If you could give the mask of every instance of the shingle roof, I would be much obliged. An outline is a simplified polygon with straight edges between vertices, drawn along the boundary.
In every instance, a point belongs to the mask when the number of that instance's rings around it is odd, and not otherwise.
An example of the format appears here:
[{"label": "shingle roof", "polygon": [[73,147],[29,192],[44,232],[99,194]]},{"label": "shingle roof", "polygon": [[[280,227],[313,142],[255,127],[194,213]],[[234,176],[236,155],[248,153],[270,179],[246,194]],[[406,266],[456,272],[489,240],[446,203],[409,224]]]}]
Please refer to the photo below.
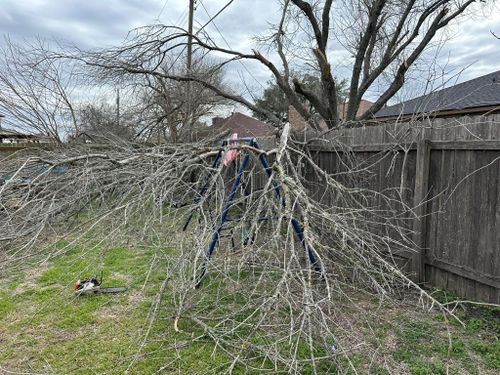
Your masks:
[{"label": "shingle roof", "polygon": [[205,129],[199,132],[199,136],[202,137],[210,136],[229,131],[230,134],[237,133],[239,137],[253,137],[260,138],[274,136],[274,127],[264,122],[238,112],[236,112],[227,118],[219,120],[216,124]]},{"label": "shingle roof", "polygon": [[500,105],[500,70],[438,91],[430,94],[415,98],[408,101],[384,108],[379,111],[375,114],[376,118],[425,113],[432,113],[455,110],[461,110],[471,108]]},{"label": "shingle roof", "polygon": [[4,128],[0,128],[0,138],[20,138],[41,139],[49,139],[51,138],[44,135],[38,134],[34,134],[22,133],[15,130]]},{"label": "shingle roof", "polygon": [[21,133],[17,131],[4,128],[3,128],[1,129],[0,130],[0,136],[9,137],[30,137],[31,135]]}]

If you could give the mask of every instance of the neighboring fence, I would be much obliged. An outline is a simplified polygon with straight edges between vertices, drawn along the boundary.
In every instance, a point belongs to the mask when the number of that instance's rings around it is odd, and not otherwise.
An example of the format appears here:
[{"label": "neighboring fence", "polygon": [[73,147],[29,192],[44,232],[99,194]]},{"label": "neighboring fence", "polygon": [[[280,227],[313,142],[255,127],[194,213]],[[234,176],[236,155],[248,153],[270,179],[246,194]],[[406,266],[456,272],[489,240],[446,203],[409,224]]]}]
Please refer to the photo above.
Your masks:
[{"label": "neighboring fence", "polygon": [[50,144],[30,143],[0,143],[0,159],[1,159],[21,150],[32,149],[46,148],[50,147]]},{"label": "neighboring fence", "polygon": [[[413,207],[419,219],[407,224],[414,230],[414,241],[420,249],[417,253],[402,253],[417,281],[453,291],[461,297],[500,304],[500,115],[449,118],[424,122],[380,125],[338,130],[329,136],[339,138],[350,146],[358,162],[380,159],[371,169],[371,177],[362,184],[377,191],[389,194],[399,191],[404,202]],[[338,153],[319,142],[311,145],[313,154],[320,166],[329,172],[338,171]]]}]

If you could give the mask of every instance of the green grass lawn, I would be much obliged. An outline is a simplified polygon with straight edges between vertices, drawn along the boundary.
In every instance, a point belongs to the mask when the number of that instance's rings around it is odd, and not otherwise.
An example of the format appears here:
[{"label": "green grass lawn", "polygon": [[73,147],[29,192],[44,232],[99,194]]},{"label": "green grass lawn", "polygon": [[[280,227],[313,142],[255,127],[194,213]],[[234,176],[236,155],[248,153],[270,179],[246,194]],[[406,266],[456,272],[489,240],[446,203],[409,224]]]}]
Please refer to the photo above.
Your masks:
[{"label": "green grass lawn", "polygon": [[[106,249],[99,247],[85,251],[84,257],[81,249],[76,248],[46,265],[39,266],[0,280],[0,371],[70,374],[122,374],[128,369],[129,374],[151,374],[165,366],[164,372],[174,372],[180,366],[184,366],[188,373],[202,373],[208,362],[214,366],[218,365],[218,357],[213,355],[204,343],[184,348],[186,335],[190,337],[191,333],[176,333],[172,326],[174,312],[164,302],[143,346],[145,332],[149,323],[147,319],[151,304],[159,287],[165,278],[166,265],[161,251],[155,254],[150,251],[132,250],[121,247]],[[123,294],[73,297],[74,280],[103,271],[104,286],[127,285],[129,290]],[[176,350],[183,350],[183,359],[176,362]]]},{"label": "green grass lawn", "polygon": [[[127,371],[131,374],[171,373],[192,374],[223,373],[230,360],[204,333],[202,329],[187,318],[180,321],[181,332],[174,331],[175,310],[172,303],[171,289],[175,281],[167,288],[157,315],[145,340],[145,335],[149,324],[148,315],[157,292],[167,273],[172,249],[157,250],[129,249],[122,247],[107,248],[101,245],[91,249],[75,248],[52,261],[0,279],[0,371],[27,372],[49,374],[121,374]],[[465,329],[457,323],[443,321],[441,314],[423,312],[409,307],[399,308],[393,306],[379,309],[380,319],[376,319],[367,327],[360,327],[365,347],[352,353],[352,361],[360,373],[381,374],[446,374],[447,368],[450,374],[498,374],[500,370],[500,328],[499,309],[470,309],[458,312],[467,324]],[[103,270],[105,286],[128,285],[128,291],[121,294],[74,297],[72,293],[75,280]],[[237,295],[220,299],[228,308],[237,303]],[[204,293],[218,293],[213,283]],[[237,366],[234,373],[242,373]],[[451,342],[447,333],[452,332]]]}]

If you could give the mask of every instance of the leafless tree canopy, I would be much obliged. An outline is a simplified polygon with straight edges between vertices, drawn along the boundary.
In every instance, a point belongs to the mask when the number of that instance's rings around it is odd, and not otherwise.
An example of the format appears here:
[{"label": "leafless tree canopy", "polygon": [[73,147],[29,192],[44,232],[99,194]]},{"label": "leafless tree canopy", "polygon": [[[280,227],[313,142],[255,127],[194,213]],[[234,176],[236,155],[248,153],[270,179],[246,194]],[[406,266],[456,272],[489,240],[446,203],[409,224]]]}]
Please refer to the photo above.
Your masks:
[{"label": "leafless tree canopy", "polygon": [[81,104],[77,108],[78,127],[78,131],[69,133],[69,142],[78,142],[109,143],[110,139],[119,140],[126,142],[134,142],[137,137],[137,125],[135,122],[137,118],[136,114],[130,106],[119,108],[108,104],[104,102],[98,103],[97,101],[93,103]]},{"label": "leafless tree canopy", "polygon": [[51,59],[48,47],[42,40],[37,40],[31,44],[19,45],[6,39],[3,47],[0,52],[0,111],[6,116],[5,123],[11,126],[22,130],[47,136],[58,142],[62,142],[65,132],[78,132],[78,123],[73,94],[78,82],[72,61],[66,61]]},{"label": "leafless tree canopy", "polygon": [[[140,87],[140,102],[138,106],[144,115],[142,124],[138,134],[156,140],[176,142],[190,140],[192,131],[200,125],[200,118],[213,114],[216,107],[228,101],[199,83],[188,83],[166,78],[167,72],[171,74],[181,74],[185,71],[184,60],[178,56],[163,60],[163,65],[157,69],[160,75],[150,75],[146,74],[134,77],[134,84]],[[192,66],[191,75],[201,77],[212,85],[223,87],[223,71],[215,67],[206,60],[197,59]]]},{"label": "leafless tree canopy", "polygon": [[[282,13],[279,21],[272,28],[268,36],[261,37],[262,50],[238,51],[217,45],[211,36],[203,31],[192,34],[194,46],[200,55],[215,54],[228,57],[218,65],[224,66],[235,61],[256,62],[267,68],[296,110],[318,130],[320,125],[312,117],[307,105],[301,99],[306,99],[315,112],[320,114],[330,128],[337,126],[340,120],[337,99],[338,90],[329,56],[335,53],[334,41],[338,40],[353,56],[347,114],[344,120],[355,121],[361,98],[384,78],[385,87],[370,111],[359,116],[360,120],[365,119],[385,105],[403,85],[407,73],[422,54],[438,36],[439,32],[461,16],[476,1],[472,0],[421,0],[389,1],[385,0],[361,1],[324,1],[310,2],[299,0],[284,0],[282,4]],[[128,74],[145,74],[185,82],[196,82],[224,97],[243,104],[255,112],[261,113],[278,125],[281,121],[271,113],[256,107],[246,98],[230,92],[201,76],[170,71],[161,69],[166,58],[174,51],[180,51],[186,44],[189,35],[184,28],[156,25],[137,30],[137,34],[125,45],[114,49],[86,55],[83,60],[92,65],[103,67],[117,75]],[[297,79],[293,79],[290,74],[294,68],[304,64],[313,67],[322,84],[321,95],[310,91]],[[267,57],[263,51],[268,51]]]}]

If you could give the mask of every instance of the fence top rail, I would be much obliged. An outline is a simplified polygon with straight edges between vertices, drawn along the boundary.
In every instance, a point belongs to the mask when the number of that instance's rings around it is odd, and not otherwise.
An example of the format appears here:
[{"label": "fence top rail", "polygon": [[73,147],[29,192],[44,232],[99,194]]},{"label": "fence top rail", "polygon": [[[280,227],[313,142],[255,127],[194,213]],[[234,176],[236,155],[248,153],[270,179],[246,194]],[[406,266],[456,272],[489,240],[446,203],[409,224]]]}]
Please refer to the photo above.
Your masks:
[{"label": "fence top rail", "polygon": [[[429,147],[434,150],[500,150],[500,140],[469,140],[465,141],[429,141]],[[412,142],[410,143],[391,143],[358,145],[346,146],[346,150],[357,152],[382,152],[402,150],[416,150],[418,142]],[[330,144],[315,144],[314,143],[308,146],[309,151],[331,151],[342,152],[345,150],[338,149],[340,150],[334,149]]]}]

